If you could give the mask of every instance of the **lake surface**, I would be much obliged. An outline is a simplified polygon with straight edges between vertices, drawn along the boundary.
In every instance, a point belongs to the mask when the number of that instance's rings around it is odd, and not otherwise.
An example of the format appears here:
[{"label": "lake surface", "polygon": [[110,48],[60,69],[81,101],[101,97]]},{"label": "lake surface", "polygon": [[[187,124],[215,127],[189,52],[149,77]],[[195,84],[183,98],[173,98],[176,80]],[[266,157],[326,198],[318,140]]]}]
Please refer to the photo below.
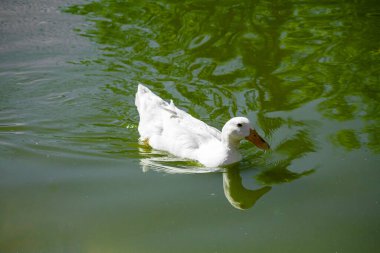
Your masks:
[{"label": "lake surface", "polygon": [[[15,1],[1,0],[0,8],[0,252],[279,252],[378,252],[380,242],[380,1],[113,1],[109,0],[87,1],[63,0]],[[194,116],[219,129],[231,116],[248,116],[273,149],[269,152],[263,152],[245,142],[240,145],[244,160],[230,168],[206,169],[192,162],[140,146],[138,142],[138,115],[134,105],[134,94],[140,81],[166,100],[173,99],[177,106],[189,112]]]}]

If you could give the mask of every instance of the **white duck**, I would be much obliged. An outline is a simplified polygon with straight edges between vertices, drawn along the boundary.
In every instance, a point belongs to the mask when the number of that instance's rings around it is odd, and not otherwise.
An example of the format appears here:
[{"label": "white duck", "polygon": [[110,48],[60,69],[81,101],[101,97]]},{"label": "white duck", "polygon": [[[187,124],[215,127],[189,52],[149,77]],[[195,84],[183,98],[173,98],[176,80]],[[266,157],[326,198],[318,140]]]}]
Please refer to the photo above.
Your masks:
[{"label": "white duck", "polygon": [[221,132],[220,131],[193,117],[187,113],[177,108],[172,101],[168,103],[156,95],[143,85],[139,84],[135,100],[135,104],[139,113],[140,119],[138,129],[140,136],[140,140],[147,143],[153,148],[159,150],[166,151],[179,157],[195,160],[208,167],[216,167],[228,165],[240,161],[242,157],[238,151],[238,147],[241,140],[246,139],[252,142],[258,147],[265,150],[269,149],[269,145],[263,140],[251,126],[249,120],[244,117],[235,117],[229,120],[224,126]]}]

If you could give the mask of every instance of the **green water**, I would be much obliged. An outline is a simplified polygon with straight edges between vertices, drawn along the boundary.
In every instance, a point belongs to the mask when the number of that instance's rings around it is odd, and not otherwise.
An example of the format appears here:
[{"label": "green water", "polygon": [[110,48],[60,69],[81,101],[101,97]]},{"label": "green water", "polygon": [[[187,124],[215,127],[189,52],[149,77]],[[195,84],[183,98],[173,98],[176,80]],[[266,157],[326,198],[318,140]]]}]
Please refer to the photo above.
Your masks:
[{"label": "green water", "polygon": [[[1,0],[0,8],[0,252],[274,252],[377,252],[379,248],[380,222],[380,1],[149,1]],[[138,115],[134,105],[137,82],[142,82],[163,98],[174,100],[177,106],[219,129],[231,116],[247,116],[253,121],[259,133],[270,143],[272,150],[265,153],[244,142],[240,148],[245,160],[230,168],[209,170],[191,162],[139,146],[137,129]]]}]

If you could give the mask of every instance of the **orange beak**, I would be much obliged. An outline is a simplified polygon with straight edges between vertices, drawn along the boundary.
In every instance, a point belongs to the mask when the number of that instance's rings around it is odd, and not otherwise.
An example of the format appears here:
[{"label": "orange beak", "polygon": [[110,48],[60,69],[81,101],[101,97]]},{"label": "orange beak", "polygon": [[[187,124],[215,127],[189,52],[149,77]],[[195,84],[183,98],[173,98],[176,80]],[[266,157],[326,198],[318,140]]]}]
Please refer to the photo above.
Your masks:
[{"label": "orange beak", "polygon": [[259,135],[254,129],[250,129],[250,135],[245,138],[247,140],[251,142],[257,146],[257,147],[261,149],[266,150],[270,149],[270,147],[265,140],[261,137]]}]

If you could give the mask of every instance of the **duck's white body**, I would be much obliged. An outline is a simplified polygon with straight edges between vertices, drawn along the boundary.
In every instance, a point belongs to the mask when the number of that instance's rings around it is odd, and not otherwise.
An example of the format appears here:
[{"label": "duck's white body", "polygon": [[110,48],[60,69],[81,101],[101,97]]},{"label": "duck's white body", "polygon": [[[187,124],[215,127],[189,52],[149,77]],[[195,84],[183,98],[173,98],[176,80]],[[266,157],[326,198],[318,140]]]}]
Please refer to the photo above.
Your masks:
[{"label": "duck's white body", "polygon": [[[156,95],[140,83],[136,95],[135,103],[140,116],[140,120],[138,128],[141,140],[147,142],[152,148],[165,151],[180,157],[195,160],[201,163],[207,167],[216,167],[231,164],[240,161],[242,157],[237,149],[241,139],[248,138],[252,132],[249,120],[243,117],[236,117],[227,122],[223,128],[222,132],[193,117],[187,113],[177,108],[172,101],[168,103]],[[262,140],[255,131],[256,135]]]}]

